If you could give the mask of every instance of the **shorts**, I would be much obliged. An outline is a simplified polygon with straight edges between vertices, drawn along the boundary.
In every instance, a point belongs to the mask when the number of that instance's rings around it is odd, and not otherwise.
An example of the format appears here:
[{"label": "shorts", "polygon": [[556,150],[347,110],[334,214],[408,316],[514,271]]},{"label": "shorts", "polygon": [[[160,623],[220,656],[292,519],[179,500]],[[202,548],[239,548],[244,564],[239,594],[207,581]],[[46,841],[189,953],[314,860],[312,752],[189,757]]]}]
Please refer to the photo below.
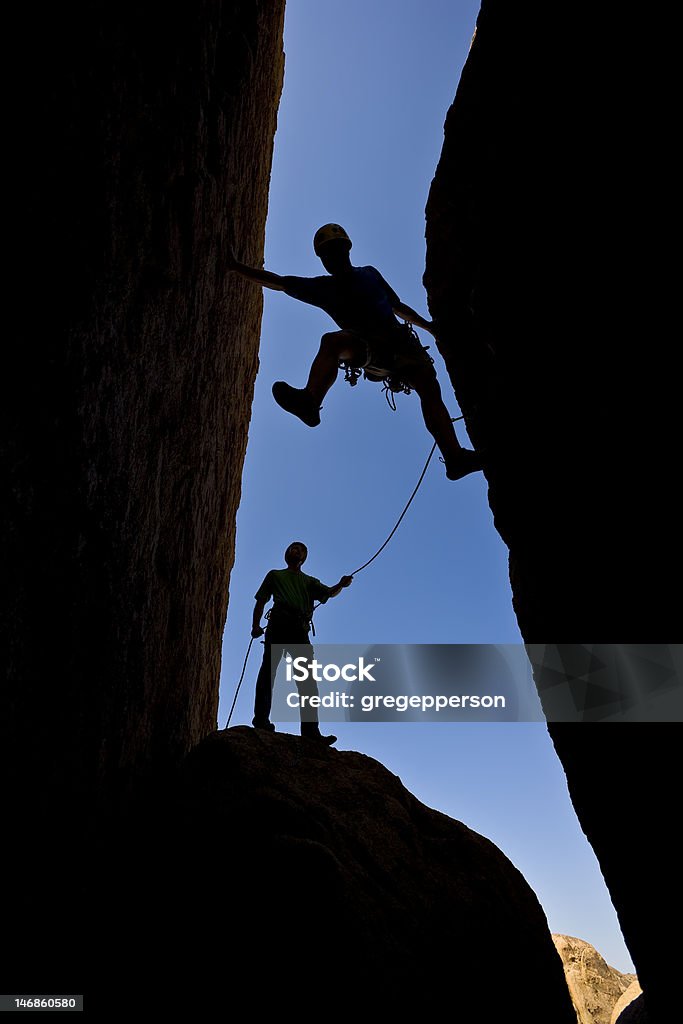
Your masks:
[{"label": "shorts", "polygon": [[381,336],[369,337],[356,332],[349,332],[355,335],[361,348],[365,348],[365,361],[351,364],[363,369],[366,379],[378,381],[391,377],[409,378],[411,370],[418,368],[423,371],[428,370],[435,375],[433,361],[420,341],[416,333],[408,326],[397,326],[394,330]]}]

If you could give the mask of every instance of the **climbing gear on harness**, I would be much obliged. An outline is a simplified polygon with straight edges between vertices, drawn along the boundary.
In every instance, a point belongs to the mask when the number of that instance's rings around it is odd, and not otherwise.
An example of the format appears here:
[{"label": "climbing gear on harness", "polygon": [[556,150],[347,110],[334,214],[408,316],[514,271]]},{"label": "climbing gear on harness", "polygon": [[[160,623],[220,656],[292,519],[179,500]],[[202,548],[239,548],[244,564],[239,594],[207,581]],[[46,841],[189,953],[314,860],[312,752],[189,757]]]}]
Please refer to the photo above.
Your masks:
[{"label": "climbing gear on harness", "polygon": [[[372,362],[374,355],[370,350],[368,360],[363,366],[348,360],[340,360],[339,365],[345,372],[345,381],[352,386],[356,385],[362,375],[365,379],[374,383],[383,383],[383,393],[391,410],[396,412],[396,405],[395,396],[402,393],[408,395],[415,389],[402,378],[401,371],[378,365]],[[397,329],[403,332],[403,345],[407,347],[418,345],[422,352],[433,364],[434,360],[428,353],[429,346],[423,346],[417,334],[410,322],[406,321]],[[394,362],[404,354],[400,351],[391,353],[391,359],[386,361]]]},{"label": "climbing gear on harness", "polygon": [[345,381],[349,383],[352,387],[357,385],[359,379],[363,374],[363,370],[359,367],[355,367],[347,363],[343,362],[339,364],[345,369]]},{"label": "climbing gear on harness", "polygon": [[397,378],[388,377],[383,382],[383,392],[390,409],[395,412],[397,409],[395,398],[395,394],[402,393],[409,395],[412,393],[412,388]]},{"label": "climbing gear on harness", "polygon": [[295,620],[308,632],[311,628],[315,637],[315,631],[312,619],[313,611],[308,615],[290,606],[279,603],[270,607],[264,615],[266,619],[270,620],[272,613],[275,612],[277,617],[283,617]]},{"label": "climbing gear on harness", "polygon": [[309,426],[314,427],[320,424],[319,406],[315,399],[304,389],[297,389],[282,381],[273,383],[272,393],[275,400],[282,408],[296,416]]},{"label": "climbing gear on harness", "polygon": [[352,246],[352,242],[344,228],[337,224],[330,223],[324,225],[317,230],[314,236],[313,242],[315,254],[320,256],[320,250],[327,242],[338,239],[342,239],[348,242],[349,251]]}]

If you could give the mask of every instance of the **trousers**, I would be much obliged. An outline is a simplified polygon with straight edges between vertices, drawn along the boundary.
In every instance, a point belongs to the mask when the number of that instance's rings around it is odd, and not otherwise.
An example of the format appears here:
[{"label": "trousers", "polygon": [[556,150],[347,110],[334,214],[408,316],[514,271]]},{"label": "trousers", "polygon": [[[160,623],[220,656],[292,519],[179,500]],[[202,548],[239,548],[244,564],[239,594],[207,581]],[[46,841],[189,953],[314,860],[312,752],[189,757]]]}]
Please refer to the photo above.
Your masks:
[{"label": "trousers", "polygon": [[[293,657],[305,656],[309,661],[313,659],[314,652],[306,625],[298,617],[272,614],[264,637],[265,643],[263,660],[257,677],[255,696],[253,726],[262,726],[269,724],[272,704],[273,688],[278,666],[284,654],[288,653]],[[301,736],[316,736],[320,733],[317,710],[306,704],[300,707],[301,729]],[[316,681],[310,676],[304,680],[296,683],[300,697],[309,696],[319,696]]]}]

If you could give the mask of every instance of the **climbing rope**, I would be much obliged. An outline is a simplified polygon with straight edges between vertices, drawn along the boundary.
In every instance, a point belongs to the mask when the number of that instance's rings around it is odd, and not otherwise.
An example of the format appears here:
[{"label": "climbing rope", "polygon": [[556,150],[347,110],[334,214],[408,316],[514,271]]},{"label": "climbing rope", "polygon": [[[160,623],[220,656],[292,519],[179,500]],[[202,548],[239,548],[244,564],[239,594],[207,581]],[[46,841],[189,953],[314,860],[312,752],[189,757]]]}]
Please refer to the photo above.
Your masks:
[{"label": "climbing rope", "polygon": [[[354,576],[368,567],[384,550],[394,536],[412,503],[421,485],[437,446],[436,442],[434,442],[416,485],[393,528],[385,540],[371,558],[349,575]],[[228,729],[243,679],[254,638],[252,637],[249,644],[235,695],[225,728]],[[311,620],[311,625],[315,636],[312,618],[314,612],[320,605],[314,605]],[[465,418],[462,416],[453,418],[451,422],[456,422]]]},{"label": "climbing rope", "polygon": [[[353,576],[366,568],[375,560],[388,544],[396,532],[406,514],[420,487],[437,446],[434,442],[417,483],[397,521],[392,530],[384,542],[371,558],[352,573]],[[452,420],[453,423],[464,418],[463,415]]]},{"label": "climbing rope", "polygon": [[252,636],[249,643],[245,657],[240,677],[225,727],[226,731],[229,726],[236,703],[240,688],[244,677],[249,656],[253,642],[255,638]]}]

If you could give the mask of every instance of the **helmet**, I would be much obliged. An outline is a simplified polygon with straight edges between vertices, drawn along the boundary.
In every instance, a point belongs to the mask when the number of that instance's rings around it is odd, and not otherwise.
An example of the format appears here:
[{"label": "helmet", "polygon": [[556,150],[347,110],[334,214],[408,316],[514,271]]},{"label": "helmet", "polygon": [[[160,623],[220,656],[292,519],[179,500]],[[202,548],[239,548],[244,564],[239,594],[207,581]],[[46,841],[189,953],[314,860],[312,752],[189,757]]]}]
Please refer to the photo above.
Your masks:
[{"label": "helmet", "polygon": [[314,248],[316,255],[320,255],[320,250],[327,242],[337,239],[342,239],[348,242],[348,248],[351,249],[352,243],[344,228],[337,224],[332,223],[321,226],[316,232],[313,241]]}]

